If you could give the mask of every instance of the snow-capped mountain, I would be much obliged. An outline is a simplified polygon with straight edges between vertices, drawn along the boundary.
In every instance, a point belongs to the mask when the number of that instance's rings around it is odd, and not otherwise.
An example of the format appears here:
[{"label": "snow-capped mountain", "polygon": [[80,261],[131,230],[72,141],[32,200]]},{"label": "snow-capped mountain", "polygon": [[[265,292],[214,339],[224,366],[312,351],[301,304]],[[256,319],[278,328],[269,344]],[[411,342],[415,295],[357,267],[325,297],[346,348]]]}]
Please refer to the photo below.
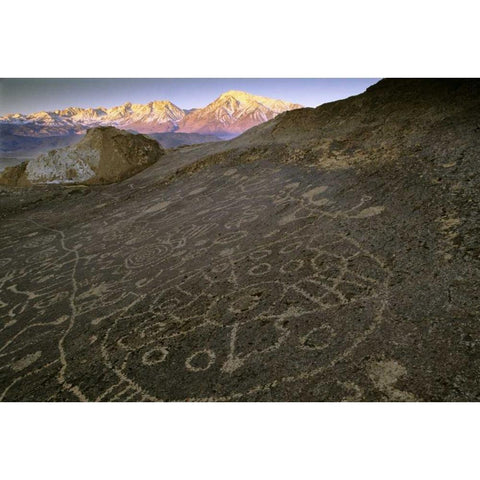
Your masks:
[{"label": "snow-capped mountain", "polygon": [[154,101],[147,104],[136,104],[128,103],[110,108],[84,108],[74,107],[48,112],[43,111],[25,115],[16,113],[0,117],[0,126],[3,133],[18,136],[43,137],[50,136],[60,136],[85,133],[86,129],[101,126],[110,126],[144,133],[183,132],[232,136],[237,135],[254,126],[271,119],[282,112],[301,107],[300,105],[258,96],[238,91],[230,91],[223,94],[213,102],[203,108],[183,110],[169,101]]},{"label": "snow-capped mountain", "polygon": [[50,112],[39,112],[27,115],[13,114],[0,117],[0,124],[11,126],[15,135],[36,136],[51,136],[66,135],[74,133],[84,133],[86,129],[99,126],[114,126],[118,128],[133,130],[143,133],[160,132],[168,132],[176,129],[179,121],[185,116],[185,112],[169,101],[154,101],[147,104],[138,104],[126,103],[120,106],[109,108],[84,108],[72,107],[62,110],[57,110]]},{"label": "snow-capped mountain", "polygon": [[182,119],[179,124],[179,131],[228,136],[237,135],[252,127],[271,119],[284,111],[301,108],[301,105],[254,95],[239,91],[232,90],[223,94],[214,101],[205,107],[191,112]]}]

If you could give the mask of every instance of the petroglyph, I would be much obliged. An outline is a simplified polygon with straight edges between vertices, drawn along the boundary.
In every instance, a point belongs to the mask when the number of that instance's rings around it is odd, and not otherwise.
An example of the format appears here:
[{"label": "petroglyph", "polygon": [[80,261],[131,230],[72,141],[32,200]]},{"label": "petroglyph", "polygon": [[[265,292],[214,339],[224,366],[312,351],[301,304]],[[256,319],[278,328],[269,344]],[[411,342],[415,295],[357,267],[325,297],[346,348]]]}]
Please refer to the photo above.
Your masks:
[{"label": "petroglyph", "polygon": [[[381,324],[388,300],[390,272],[383,259],[369,251],[362,242],[338,228],[337,219],[352,222],[380,213],[384,208],[369,204],[369,198],[354,199],[341,206],[329,196],[330,186],[306,181],[293,167],[279,168],[268,163],[256,165],[254,178],[245,166],[234,169],[211,167],[162,189],[152,188],[150,194],[122,204],[115,194],[98,193],[95,202],[106,206],[100,211],[85,204],[70,208],[90,212],[84,223],[69,225],[69,211],[40,209],[4,224],[0,236],[2,275],[0,311],[3,322],[0,362],[13,368],[1,370],[0,394],[5,400],[18,398],[22,387],[40,400],[64,394],[75,400],[246,400],[284,385],[304,382],[316,377],[350,356]],[[358,395],[357,388],[347,381],[346,394]],[[46,388],[36,387],[36,382],[45,382]],[[186,204],[185,191],[193,197]]]},{"label": "petroglyph", "polygon": [[20,371],[26,368],[30,365],[34,363],[36,361],[41,357],[41,351],[37,351],[37,352],[31,354],[27,354],[26,356],[19,360],[14,362],[11,367],[15,372]]},{"label": "petroglyph", "polygon": [[416,399],[414,395],[408,392],[396,388],[395,385],[400,378],[404,377],[407,373],[406,368],[394,360],[381,361],[371,363],[369,375],[372,381],[378,389],[386,395],[388,400],[395,401],[415,401]]},{"label": "petroglyph", "polygon": [[163,211],[169,204],[171,202],[165,201],[164,202],[160,202],[153,205],[144,212],[147,213],[154,213],[159,211]]}]

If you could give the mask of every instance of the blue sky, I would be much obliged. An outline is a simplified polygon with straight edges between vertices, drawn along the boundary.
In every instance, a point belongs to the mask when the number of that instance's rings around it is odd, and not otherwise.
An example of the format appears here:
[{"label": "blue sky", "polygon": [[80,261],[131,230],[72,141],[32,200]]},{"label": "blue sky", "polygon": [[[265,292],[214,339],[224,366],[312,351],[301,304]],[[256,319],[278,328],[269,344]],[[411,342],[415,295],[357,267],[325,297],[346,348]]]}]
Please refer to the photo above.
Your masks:
[{"label": "blue sky", "polygon": [[368,87],[380,80],[368,78],[328,79],[283,79],[273,78],[267,79],[245,78],[241,79],[229,78],[186,78],[176,79],[170,78],[150,79],[84,79],[11,79],[0,79],[0,115],[11,113],[31,113],[36,111],[61,109],[69,106],[88,107],[110,107],[122,104],[128,101],[134,103],[147,103],[153,100],[169,100],[181,108],[190,108],[203,107],[227,90],[242,90],[254,94],[276,98],[301,104],[305,106],[314,106],[361,93]]}]

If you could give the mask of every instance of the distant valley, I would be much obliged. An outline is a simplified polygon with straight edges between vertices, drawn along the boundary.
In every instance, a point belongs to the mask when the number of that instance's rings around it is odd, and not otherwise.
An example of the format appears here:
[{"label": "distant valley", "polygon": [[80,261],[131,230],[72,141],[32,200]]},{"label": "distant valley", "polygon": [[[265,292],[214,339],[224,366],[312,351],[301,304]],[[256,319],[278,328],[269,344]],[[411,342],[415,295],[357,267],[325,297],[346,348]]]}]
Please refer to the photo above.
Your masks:
[{"label": "distant valley", "polygon": [[[83,133],[52,136],[30,136],[16,135],[9,133],[11,127],[4,125],[0,125],[0,172],[4,166],[12,164],[10,159],[28,160],[37,156],[50,150],[69,146],[78,142],[84,137]],[[147,135],[153,138],[164,148],[176,148],[181,146],[220,141],[221,139],[213,135],[205,135],[193,133],[167,132],[161,133],[151,133]],[[135,133],[132,129],[128,131]]]}]

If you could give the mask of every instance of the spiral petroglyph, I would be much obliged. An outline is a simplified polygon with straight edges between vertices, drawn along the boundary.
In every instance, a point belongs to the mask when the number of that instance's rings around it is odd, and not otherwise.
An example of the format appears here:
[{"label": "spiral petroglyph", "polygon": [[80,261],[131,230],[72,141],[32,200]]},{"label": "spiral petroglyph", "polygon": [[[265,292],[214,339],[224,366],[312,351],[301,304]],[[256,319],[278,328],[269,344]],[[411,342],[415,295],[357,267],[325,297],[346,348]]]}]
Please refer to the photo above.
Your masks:
[{"label": "spiral petroglyph", "polygon": [[125,262],[125,266],[129,269],[140,269],[144,267],[149,265],[154,264],[160,261],[162,257],[168,254],[169,250],[168,246],[164,244],[160,244],[158,245],[150,245],[144,246],[140,249],[134,252],[126,258]]}]

